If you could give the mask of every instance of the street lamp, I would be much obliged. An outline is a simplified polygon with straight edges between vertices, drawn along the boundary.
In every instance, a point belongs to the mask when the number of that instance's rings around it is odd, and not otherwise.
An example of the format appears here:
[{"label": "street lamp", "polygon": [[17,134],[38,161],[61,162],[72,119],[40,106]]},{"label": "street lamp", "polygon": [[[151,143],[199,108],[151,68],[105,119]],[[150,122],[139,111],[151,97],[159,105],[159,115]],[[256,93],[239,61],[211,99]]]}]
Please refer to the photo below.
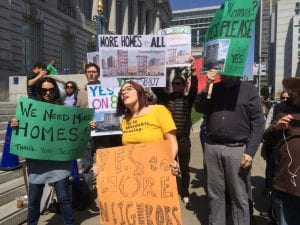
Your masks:
[{"label": "street lamp", "polygon": [[98,35],[100,34],[104,34],[104,27],[106,20],[106,19],[103,14],[103,4],[102,0],[98,0],[98,5],[97,9],[98,15],[93,16],[93,21],[96,21],[96,32],[97,36],[96,41],[97,51],[99,50]]}]

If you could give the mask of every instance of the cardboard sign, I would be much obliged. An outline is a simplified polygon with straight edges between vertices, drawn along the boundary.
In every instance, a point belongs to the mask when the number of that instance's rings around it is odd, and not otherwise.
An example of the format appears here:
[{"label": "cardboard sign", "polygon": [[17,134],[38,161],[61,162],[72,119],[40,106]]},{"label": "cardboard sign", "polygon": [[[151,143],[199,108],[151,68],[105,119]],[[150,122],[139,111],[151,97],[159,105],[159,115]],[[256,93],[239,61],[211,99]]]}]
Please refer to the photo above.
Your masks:
[{"label": "cardboard sign", "polygon": [[227,75],[239,77],[243,77],[243,75],[248,54],[248,49],[250,44],[253,27],[260,1],[258,0],[226,0],[219,10],[215,14],[210,26],[205,35],[204,58],[204,63],[203,70],[206,71],[213,68],[218,70],[219,75]]},{"label": "cardboard sign", "polygon": [[67,161],[79,158],[81,158],[85,150],[90,134],[90,130],[89,121],[93,120],[94,113],[93,109],[69,107],[53,104],[46,103],[22,97],[19,98],[15,118],[19,120],[19,124],[18,128],[13,129],[11,144],[11,152],[15,154],[26,158],[46,160]]},{"label": "cardboard sign", "polygon": [[169,141],[154,142],[103,149],[98,149],[96,155],[96,163],[100,170],[97,180],[97,189],[100,213],[100,224],[110,225],[117,224],[122,224],[126,225],[135,224],[154,224],[165,225],[169,224],[178,225],[182,225],[182,221],[175,176],[172,176],[169,165],[172,161],[171,150],[171,145]]}]

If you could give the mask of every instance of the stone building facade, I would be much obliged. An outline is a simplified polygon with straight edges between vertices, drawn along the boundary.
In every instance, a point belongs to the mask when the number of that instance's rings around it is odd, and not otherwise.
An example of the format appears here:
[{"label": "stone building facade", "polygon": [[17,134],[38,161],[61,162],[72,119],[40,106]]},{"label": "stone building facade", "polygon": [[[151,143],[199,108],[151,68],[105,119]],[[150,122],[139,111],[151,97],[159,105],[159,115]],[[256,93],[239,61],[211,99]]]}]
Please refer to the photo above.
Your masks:
[{"label": "stone building facade", "polygon": [[[0,0],[0,97],[0,101],[8,100],[8,81],[9,76],[16,76],[25,75],[30,72],[34,63],[39,60],[47,63],[52,59],[57,60],[56,67],[60,73],[79,73],[83,71],[83,66],[86,60],[86,53],[96,49],[95,37],[96,33],[96,24],[93,20],[93,16],[98,15],[98,0]],[[169,0],[103,0],[103,15],[105,19],[104,32],[112,34],[147,34],[152,33],[162,28],[169,27],[172,14],[170,7]]]}]

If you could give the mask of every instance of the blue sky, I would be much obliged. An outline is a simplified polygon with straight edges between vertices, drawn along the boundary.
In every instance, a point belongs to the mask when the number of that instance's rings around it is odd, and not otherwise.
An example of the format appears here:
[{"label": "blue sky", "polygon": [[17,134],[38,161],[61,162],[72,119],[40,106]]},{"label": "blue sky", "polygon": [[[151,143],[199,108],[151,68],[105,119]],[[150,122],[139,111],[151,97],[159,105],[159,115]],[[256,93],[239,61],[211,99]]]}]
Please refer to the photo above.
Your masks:
[{"label": "blue sky", "polygon": [[176,10],[187,9],[202,7],[213,6],[219,5],[223,3],[225,1],[223,0],[170,0],[170,4],[171,4],[172,11]]}]

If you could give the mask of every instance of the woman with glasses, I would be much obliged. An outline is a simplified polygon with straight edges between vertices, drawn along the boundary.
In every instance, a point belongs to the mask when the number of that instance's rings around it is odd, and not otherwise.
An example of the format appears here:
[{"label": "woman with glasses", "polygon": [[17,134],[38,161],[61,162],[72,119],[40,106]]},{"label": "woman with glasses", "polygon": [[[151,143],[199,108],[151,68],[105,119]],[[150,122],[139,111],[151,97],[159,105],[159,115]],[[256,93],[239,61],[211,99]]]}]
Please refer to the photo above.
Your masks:
[{"label": "woman with glasses", "polygon": [[[124,145],[141,143],[163,140],[171,140],[172,155],[174,160],[171,164],[171,170],[172,174],[177,175],[179,171],[179,166],[175,159],[177,154],[178,147],[176,137],[176,127],[171,115],[167,108],[161,105],[150,105],[146,94],[142,86],[133,81],[127,81],[121,88],[119,93],[117,106],[115,116],[124,116],[124,117],[121,123],[122,135],[122,142]],[[132,128],[131,124],[135,124],[139,129]]]},{"label": "woman with glasses", "polygon": [[[46,160],[26,159],[27,170],[29,179],[28,209],[27,222],[28,225],[37,225],[40,215],[40,204],[45,184],[53,184],[59,204],[64,223],[66,225],[75,225],[74,216],[71,199],[69,188],[69,179],[72,161],[58,161]],[[60,98],[59,89],[55,80],[50,77],[43,77],[37,85],[37,100],[52,104],[63,104]],[[11,124],[12,128],[16,128],[20,125],[16,119],[12,119]]]},{"label": "woman with glasses", "polygon": [[67,81],[64,88],[65,90],[66,96],[64,100],[64,104],[68,106],[72,107],[76,106],[77,100],[77,95],[78,89],[77,84],[73,81]]}]

